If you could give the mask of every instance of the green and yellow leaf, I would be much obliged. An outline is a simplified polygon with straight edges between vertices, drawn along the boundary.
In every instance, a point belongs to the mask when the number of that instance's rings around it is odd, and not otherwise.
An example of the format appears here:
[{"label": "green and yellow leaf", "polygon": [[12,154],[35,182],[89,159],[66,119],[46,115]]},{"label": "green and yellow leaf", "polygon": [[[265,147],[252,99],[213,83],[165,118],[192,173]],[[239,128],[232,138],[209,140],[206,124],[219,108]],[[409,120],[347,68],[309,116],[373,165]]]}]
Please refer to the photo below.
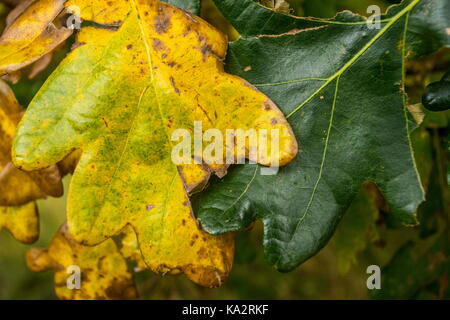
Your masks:
[{"label": "green and yellow leaf", "polygon": [[20,206],[0,207],[0,230],[4,228],[9,231],[16,240],[28,244],[33,243],[39,238],[39,221],[38,212],[36,204],[33,202]]},{"label": "green and yellow leaf", "polygon": [[201,19],[169,5],[156,1],[122,1],[130,5],[128,14],[118,31],[89,27],[84,28],[78,36],[76,49],[68,55],[44,85],[29,107],[20,125],[13,156],[16,165],[26,170],[35,170],[57,163],[74,149],[82,149],[82,156],[72,179],[68,202],[68,227],[75,240],[84,244],[95,245],[118,233],[127,225],[131,225],[136,233],[145,262],[150,269],[161,274],[183,272],[193,281],[208,287],[221,285],[231,269],[234,248],[233,235],[213,236],[202,231],[193,214],[188,194],[205,184],[211,171],[221,176],[225,174],[227,166],[218,162],[207,165],[190,164],[178,166],[171,161],[172,143],[171,136],[175,129],[182,128],[193,134],[194,121],[202,121],[203,129],[216,128],[225,133],[225,129],[279,129],[280,153],[259,160],[262,165],[285,164],[294,158],[297,152],[297,143],[290,127],[281,112],[272,101],[242,79],[225,73],[222,62],[226,54],[227,42],[224,36]]}]

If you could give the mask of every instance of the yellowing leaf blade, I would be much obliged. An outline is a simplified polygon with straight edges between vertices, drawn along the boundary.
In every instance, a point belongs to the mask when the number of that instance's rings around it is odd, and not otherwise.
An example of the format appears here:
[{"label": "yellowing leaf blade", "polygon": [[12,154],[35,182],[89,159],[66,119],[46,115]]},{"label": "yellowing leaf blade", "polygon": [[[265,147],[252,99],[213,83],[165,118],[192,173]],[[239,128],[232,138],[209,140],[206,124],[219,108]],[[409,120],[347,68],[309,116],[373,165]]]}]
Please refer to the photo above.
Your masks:
[{"label": "yellowing leaf blade", "polygon": [[34,243],[38,239],[39,233],[39,220],[37,207],[35,203],[29,203],[22,206],[0,207],[0,231],[3,227],[10,232],[16,240],[26,244]]},{"label": "yellowing leaf blade", "polygon": [[[73,300],[80,300],[131,299],[137,297],[137,291],[133,282],[132,275],[129,271],[125,260],[118,250],[112,238],[94,247],[88,247],[77,244],[71,237],[67,231],[67,227],[63,226],[54,237],[48,249],[39,249],[35,248],[28,251],[26,257],[28,267],[32,270],[38,272],[54,269],[55,273],[55,290],[57,295],[60,299]],[[71,283],[70,275],[80,276],[79,288],[70,288],[68,284],[77,285],[75,278]],[[79,270],[80,274],[76,275]]]}]

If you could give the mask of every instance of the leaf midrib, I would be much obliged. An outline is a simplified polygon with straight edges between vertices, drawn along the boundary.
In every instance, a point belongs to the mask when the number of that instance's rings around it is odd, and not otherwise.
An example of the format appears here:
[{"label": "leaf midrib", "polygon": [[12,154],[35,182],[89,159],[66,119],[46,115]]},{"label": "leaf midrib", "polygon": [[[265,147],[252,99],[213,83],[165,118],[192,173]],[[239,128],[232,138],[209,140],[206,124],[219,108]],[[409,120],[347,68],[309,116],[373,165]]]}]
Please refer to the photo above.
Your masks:
[{"label": "leaf midrib", "polygon": [[[148,59],[151,76],[151,84],[154,90],[155,95],[155,99],[157,103],[160,116],[163,126],[166,119],[161,108],[161,104],[156,86],[155,85],[155,79],[153,69],[153,61],[151,55],[149,42],[148,44],[147,40],[147,36],[144,27],[140,18],[139,12],[136,0],[132,0],[134,8],[136,11],[137,17],[142,38],[145,46]],[[168,229],[165,226],[167,215],[167,198],[166,196],[163,207],[166,209],[162,213],[161,225],[163,233]],[[169,131],[165,125],[164,129],[167,135],[167,138],[172,149],[173,146]],[[172,180],[169,189],[173,184],[176,178],[180,178],[178,171],[177,171]],[[183,189],[185,196],[189,199],[188,194],[183,184]],[[212,256],[209,256],[210,262],[212,266],[214,263]],[[160,247],[161,242],[157,243]],[[153,0],[149,1],[157,2]]]},{"label": "leaf midrib", "polygon": [[390,27],[406,14],[412,10],[421,0],[414,0],[406,7],[398,13],[381,29],[379,33],[374,37],[355,55],[342,67],[334,74],[328,78],[328,80],[318,89],[311,95],[301,104],[287,115],[286,118],[288,119],[296,113],[305,105],[309,102],[327,86],[334,80],[339,77],[355,63],[368,49],[390,29]]},{"label": "leaf midrib", "polygon": [[[128,143],[136,121],[136,119],[139,115],[141,108],[142,104],[142,100],[147,90],[150,86],[154,88],[153,89],[155,94],[155,99],[158,105],[158,108],[162,123],[164,123],[164,120],[156,87],[154,83],[153,62],[150,51],[149,45],[147,41],[146,34],[142,25],[141,19],[139,17],[139,12],[137,7],[136,0],[132,0],[133,6],[133,10],[135,10],[136,16],[141,34],[142,40],[146,49],[147,58],[151,77],[151,84],[143,88],[139,97],[138,106],[132,121],[130,128],[127,135],[125,144],[122,150],[120,155],[119,160],[111,178],[108,188],[103,197],[102,203],[105,203],[106,199],[112,188],[113,183],[116,175],[122,163],[123,158],[127,149]],[[91,233],[100,215],[99,213],[94,219],[94,221],[91,225],[89,232]],[[170,141],[169,133],[165,130],[169,141]]]},{"label": "leaf midrib", "polygon": [[[151,86],[153,87],[155,99],[157,103],[158,107],[159,114],[161,119],[161,123],[163,124],[167,139],[172,150],[173,146],[170,133],[167,128],[164,124],[167,122],[167,118],[165,117],[162,109],[158,91],[155,85],[155,78],[154,74],[153,61],[151,55],[151,51],[150,46],[147,40],[147,36],[139,14],[138,6],[137,5],[136,0],[132,0],[134,8],[136,12],[138,23],[139,23],[139,27],[144,44],[146,51],[151,77]],[[149,1],[157,2],[153,0]]]},{"label": "leaf midrib", "polygon": [[[293,19],[306,21],[313,22],[328,24],[345,25],[358,25],[367,24],[367,21],[349,22],[335,21],[330,19],[326,19],[313,17],[303,17],[297,16],[287,13],[280,12],[276,12],[278,14],[286,16]],[[275,9],[271,9],[266,7],[260,3],[256,2],[255,5],[271,11],[275,13]],[[391,20],[389,19],[385,19],[378,21],[382,23],[388,22]],[[359,16],[362,18],[366,20],[368,19],[364,16]]]}]

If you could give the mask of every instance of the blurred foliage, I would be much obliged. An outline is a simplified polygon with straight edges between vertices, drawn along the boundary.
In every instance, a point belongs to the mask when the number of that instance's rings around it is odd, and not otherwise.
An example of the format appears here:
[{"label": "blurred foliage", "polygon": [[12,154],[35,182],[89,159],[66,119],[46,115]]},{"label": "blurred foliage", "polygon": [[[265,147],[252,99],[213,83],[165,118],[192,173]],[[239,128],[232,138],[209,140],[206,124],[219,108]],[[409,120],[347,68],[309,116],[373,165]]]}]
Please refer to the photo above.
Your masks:
[{"label": "blurred foliage", "polygon": [[[135,274],[141,298],[146,299],[361,299],[370,298],[423,299],[450,298],[449,278],[450,266],[450,200],[448,182],[448,161],[449,157],[450,111],[437,113],[424,110],[420,104],[425,87],[431,83],[439,80],[450,67],[450,50],[442,50],[438,53],[407,63],[407,89],[410,104],[415,106],[420,119],[424,117],[423,122],[410,134],[418,170],[426,195],[426,200],[418,210],[419,225],[411,228],[398,225],[392,218],[382,196],[373,184],[365,185],[340,224],[334,237],[320,253],[292,272],[285,274],[277,272],[265,263],[261,243],[263,232],[261,223],[256,223],[250,231],[238,234],[235,264],[229,279],[221,288],[211,289],[199,287],[182,276],[157,276],[148,271],[140,271]],[[34,273],[28,270],[25,264],[24,254],[31,246],[17,243],[7,231],[0,231],[0,299],[56,299],[53,287],[53,272]],[[290,12],[300,15],[320,17],[333,17],[337,11],[347,9],[368,16],[367,7],[377,3],[384,11],[388,5],[399,1],[371,0],[289,0]],[[46,247],[65,219],[65,197],[39,201],[41,233],[40,240],[32,246]],[[32,80],[24,78],[12,86],[21,104],[26,107],[50,73],[70,49],[73,38],[55,56],[50,66],[40,75]],[[217,10],[211,0],[203,0],[202,14],[204,18],[227,34],[230,40],[236,39],[239,35]],[[366,267],[373,264],[382,266],[382,290],[368,291],[366,285]],[[12,1],[0,1],[0,30],[4,27],[3,23]],[[66,178],[64,182],[66,191],[70,178]]]},{"label": "blurred foliage", "polygon": [[[38,201],[38,205],[40,214],[40,239],[34,245],[25,245],[18,242],[6,231],[0,232],[0,299],[56,299],[53,286],[53,272],[37,273],[33,273],[27,268],[25,260],[25,252],[34,246],[43,247],[47,246],[56,232],[65,220],[65,197],[57,199],[51,198],[52,199]],[[70,178],[66,178],[64,181],[65,190],[67,190]]]},{"label": "blurred foliage", "polygon": [[376,227],[376,222],[379,216],[380,206],[383,201],[382,197],[375,185],[371,183],[367,183],[362,188],[357,197],[355,198],[340,224],[340,226],[334,235],[332,245],[337,258],[337,264],[338,270],[342,273],[347,273],[353,265],[357,262],[358,254],[366,248],[369,242],[375,242],[378,238]]}]

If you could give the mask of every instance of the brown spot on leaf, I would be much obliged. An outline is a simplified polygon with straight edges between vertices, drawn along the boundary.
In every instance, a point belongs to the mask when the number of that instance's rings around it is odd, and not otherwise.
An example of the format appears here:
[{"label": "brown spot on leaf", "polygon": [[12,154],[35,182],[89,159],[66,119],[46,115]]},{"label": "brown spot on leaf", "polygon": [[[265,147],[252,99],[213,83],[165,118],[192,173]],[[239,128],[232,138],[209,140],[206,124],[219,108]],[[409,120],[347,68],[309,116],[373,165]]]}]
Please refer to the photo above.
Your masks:
[{"label": "brown spot on leaf", "polygon": [[269,110],[273,109],[273,105],[272,101],[268,100],[266,100],[263,105],[263,109],[265,110]]},{"label": "brown spot on leaf", "polygon": [[171,75],[170,80],[171,84],[177,94],[180,95],[180,91],[177,87],[175,83],[174,79]]},{"label": "brown spot on leaf", "polygon": [[191,26],[189,25],[188,25],[183,33],[183,37],[185,37],[189,34],[191,30]]},{"label": "brown spot on leaf", "polygon": [[163,11],[162,6],[158,6],[158,14],[155,18],[155,29],[158,34],[162,34],[167,32],[170,26],[171,22],[170,21],[171,15],[167,10]]},{"label": "brown spot on leaf", "polygon": [[199,249],[197,253],[200,257],[204,257],[208,254],[207,253],[206,249],[202,247],[202,248]]},{"label": "brown spot on leaf", "polygon": [[212,47],[210,45],[206,44],[204,45],[200,48],[200,50],[203,56],[203,60],[205,61],[208,55],[210,55],[212,52]]},{"label": "brown spot on leaf", "polygon": [[166,47],[162,41],[158,39],[154,38],[152,43],[154,50],[159,51],[164,50]]}]

